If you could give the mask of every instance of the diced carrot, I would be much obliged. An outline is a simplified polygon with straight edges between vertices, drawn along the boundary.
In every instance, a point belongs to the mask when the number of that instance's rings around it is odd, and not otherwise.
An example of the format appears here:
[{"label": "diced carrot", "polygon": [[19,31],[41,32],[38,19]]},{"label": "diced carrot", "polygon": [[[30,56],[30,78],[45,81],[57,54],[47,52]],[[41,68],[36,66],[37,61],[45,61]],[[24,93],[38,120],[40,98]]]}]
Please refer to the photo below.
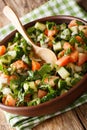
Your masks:
[{"label": "diced carrot", "polygon": [[32,71],[39,70],[41,66],[39,62],[32,60]]},{"label": "diced carrot", "polygon": [[69,28],[74,26],[78,26],[78,25],[75,19],[71,21],[68,25]]},{"label": "diced carrot", "polygon": [[67,65],[70,61],[70,56],[66,55],[68,56],[64,56],[57,60],[56,64],[59,66],[63,66]]},{"label": "diced carrot", "polygon": [[43,90],[39,89],[38,92],[38,98],[41,98],[47,95],[47,92]]},{"label": "diced carrot", "polygon": [[81,43],[84,43],[83,39],[79,36],[76,36],[76,40]]},{"label": "diced carrot", "polygon": [[70,61],[73,62],[77,62],[78,60],[78,51],[73,51],[70,55]]},{"label": "diced carrot", "polygon": [[6,47],[3,45],[1,45],[0,48],[0,56],[4,54],[6,51]]},{"label": "diced carrot", "polygon": [[15,106],[16,104],[16,100],[17,99],[13,98],[10,94],[8,95],[3,99],[2,100],[3,104],[7,105],[8,106]]},{"label": "diced carrot", "polygon": [[86,62],[87,60],[87,54],[85,53],[79,53],[78,64],[79,66]]}]

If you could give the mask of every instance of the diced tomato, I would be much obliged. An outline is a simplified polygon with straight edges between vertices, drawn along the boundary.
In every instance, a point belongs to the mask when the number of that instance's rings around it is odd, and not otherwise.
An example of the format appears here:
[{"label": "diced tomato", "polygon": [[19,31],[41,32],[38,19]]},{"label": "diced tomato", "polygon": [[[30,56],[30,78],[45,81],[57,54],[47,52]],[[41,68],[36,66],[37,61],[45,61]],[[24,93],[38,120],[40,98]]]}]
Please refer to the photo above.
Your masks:
[{"label": "diced tomato", "polygon": [[76,36],[76,40],[81,43],[84,43],[83,39],[79,36]]},{"label": "diced tomato", "polygon": [[73,62],[77,62],[78,60],[78,51],[73,51],[70,55],[70,61]]},{"label": "diced tomato", "polygon": [[66,65],[70,62],[77,62],[78,60],[78,51],[73,51],[70,55],[64,56],[63,56],[57,60],[56,64],[60,66],[65,66]]},{"label": "diced tomato", "polygon": [[5,80],[6,79],[7,84],[9,84],[10,78],[10,76],[3,73],[2,74],[1,72],[0,77],[3,77],[1,78]]},{"label": "diced tomato", "polygon": [[57,30],[55,26],[54,26],[52,30],[45,29],[44,34],[48,36],[48,37],[53,36],[57,33]]},{"label": "diced tomato", "polygon": [[87,54],[85,53],[79,53],[78,64],[79,66],[86,62],[87,60]]},{"label": "diced tomato", "polygon": [[16,75],[13,75],[9,76],[9,81],[14,80],[12,79],[17,79],[17,76]]},{"label": "diced tomato", "polygon": [[75,21],[77,20],[72,20],[68,25],[69,28],[74,26],[78,26],[77,22]]},{"label": "diced tomato", "polygon": [[17,99],[13,98],[10,94],[8,95],[7,96],[2,98],[3,105],[4,104],[10,106],[15,106],[16,104],[16,100]]},{"label": "diced tomato", "polygon": [[48,36],[48,29],[46,28],[44,32],[45,35]]},{"label": "diced tomato", "polygon": [[38,98],[41,98],[47,95],[47,92],[43,90],[40,90],[39,88],[38,93]]},{"label": "diced tomato", "polygon": [[12,64],[12,68],[13,67],[17,69],[26,69],[24,70],[28,69],[28,65],[21,60],[18,60]]},{"label": "diced tomato", "polygon": [[26,102],[29,102],[30,100],[30,98],[31,94],[26,94],[24,98],[25,103]]},{"label": "diced tomato", "polygon": [[32,60],[32,71],[39,70],[41,66],[39,62]]},{"label": "diced tomato", "polygon": [[48,36],[54,36],[56,34],[56,30],[49,30],[48,32]]},{"label": "diced tomato", "polygon": [[69,42],[65,42],[63,46],[64,51],[65,50],[69,49],[69,48],[73,50],[73,46],[71,46]]},{"label": "diced tomato", "polygon": [[54,81],[59,77],[55,76],[52,76],[44,79],[44,83],[46,83],[52,86],[53,88],[55,86],[55,82]]},{"label": "diced tomato", "polygon": [[3,79],[7,79],[7,84],[9,84],[12,79],[16,79],[18,77],[15,75],[10,75],[12,76],[8,75],[7,75],[3,73],[0,74],[0,75]]},{"label": "diced tomato", "polygon": [[70,61],[70,56],[66,55],[68,56],[64,56],[57,60],[56,64],[59,66],[63,66],[67,65]]},{"label": "diced tomato", "polygon": [[48,47],[52,48],[53,46],[52,42],[48,42]]},{"label": "diced tomato", "polygon": [[4,54],[6,51],[6,47],[3,45],[1,45],[0,48],[0,56]]}]

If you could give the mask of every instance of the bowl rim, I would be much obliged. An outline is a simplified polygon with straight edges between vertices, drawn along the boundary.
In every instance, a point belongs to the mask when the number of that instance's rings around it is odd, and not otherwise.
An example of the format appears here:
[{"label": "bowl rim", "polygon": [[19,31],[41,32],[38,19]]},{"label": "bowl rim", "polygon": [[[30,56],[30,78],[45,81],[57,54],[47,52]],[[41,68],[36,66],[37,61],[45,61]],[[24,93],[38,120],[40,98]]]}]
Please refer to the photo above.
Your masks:
[{"label": "bowl rim", "polygon": [[[64,99],[64,97],[68,96],[72,94],[73,94],[73,92],[79,88],[79,84],[81,86],[84,82],[85,81],[86,83],[87,78],[87,74],[85,74],[82,80],[71,88],[72,89],[68,90],[69,91],[63,94],[64,95],[57,96],[57,97],[43,103],[39,104],[35,106],[20,106],[22,107],[13,106],[15,107],[11,106],[7,106],[1,103],[0,104],[0,108],[5,109],[3,110],[8,109],[12,109],[13,111],[16,110],[20,111],[23,110],[21,111],[25,110],[29,110],[32,111],[30,110],[34,111],[33,110],[38,108],[39,109],[40,109],[45,106],[49,106],[49,105],[54,103],[58,100],[60,100]],[[36,23],[34,22],[41,21],[41,22],[53,19],[62,19],[71,20],[75,19],[80,21],[84,23],[82,24],[87,24],[87,21],[84,20],[80,18],[68,15],[57,15],[55,16],[49,16],[37,19],[30,22],[24,25],[25,28],[27,28],[27,25],[31,26],[31,25]],[[0,44],[2,45],[6,40],[7,42],[9,38],[7,37],[11,37],[10,38],[14,35],[17,30],[14,30],[9,34],[2,40]]]}]

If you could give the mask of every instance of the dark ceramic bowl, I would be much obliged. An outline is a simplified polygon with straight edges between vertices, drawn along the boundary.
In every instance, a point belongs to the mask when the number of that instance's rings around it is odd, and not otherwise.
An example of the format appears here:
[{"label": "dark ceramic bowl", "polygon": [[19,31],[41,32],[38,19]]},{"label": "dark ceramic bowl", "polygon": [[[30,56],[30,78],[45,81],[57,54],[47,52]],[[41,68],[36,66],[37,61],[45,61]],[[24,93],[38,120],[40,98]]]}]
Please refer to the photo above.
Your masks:
[{"label": "dark ceramic bowl", "polygon": [[[22,107],[14,107],[6,106],[1,103],[0,102],[0,107],[1,109],[10,113],[26,116],[31,116],[31,117],[35,116],[39,116],[48,114],[52,114],[52,113],[56,112],[65,108],[75,101],[78,98],[85,92],[87,91],[87,74],[86,74],[81,81],[72,88],[66,93],[51,100],[36,106]],[[25,25],[25,28],[29,27],[33,25],[38,21],[42,22],[49,21],[53,21],[59,24],[63,23],[67,23],[68,24],[71,20],[75,19],[80,21],[84,23],[85,24],[87,24],[87,22],[83,20],[76,17],[60,15],[56,16],[54,16],[42,18],[29,23]],[[6,44],[14,35],[16,31],[14,31],[6,37],[1,43],[2,44]]]}]

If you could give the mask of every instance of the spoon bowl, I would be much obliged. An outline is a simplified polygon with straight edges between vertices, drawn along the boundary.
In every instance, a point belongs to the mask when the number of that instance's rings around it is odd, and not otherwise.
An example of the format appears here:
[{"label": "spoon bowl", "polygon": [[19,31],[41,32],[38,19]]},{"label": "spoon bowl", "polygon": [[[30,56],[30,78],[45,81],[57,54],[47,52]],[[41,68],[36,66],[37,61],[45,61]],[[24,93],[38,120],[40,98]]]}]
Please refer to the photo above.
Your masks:
[{"label": "spoon bowl", "polygon": [[27,34],[23,26],[22,25],[22,24],[18,17],[14,12],[9,6],[5,6],[3,10],[3,12],[5,15],[13,24],[18,31],[25,39],[28,43],[29,44],[31,44],[36,54],[43,60],[47,63],[50,63],[52,67],[53,67],[57,60],[56,55],[50,50],[46,48],[43,48],[36,46]]}]

